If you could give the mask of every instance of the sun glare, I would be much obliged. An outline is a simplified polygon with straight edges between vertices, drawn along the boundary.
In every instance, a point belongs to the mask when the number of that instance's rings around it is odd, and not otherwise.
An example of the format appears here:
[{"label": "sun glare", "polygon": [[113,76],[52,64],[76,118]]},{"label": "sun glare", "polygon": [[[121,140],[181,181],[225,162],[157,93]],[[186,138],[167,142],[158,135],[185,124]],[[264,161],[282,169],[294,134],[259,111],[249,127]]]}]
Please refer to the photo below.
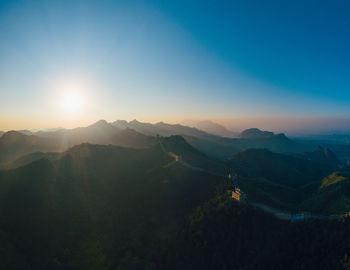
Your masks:
[{"label": "sun glare", "polygon": [[61,104],[62,108],[65,113],[74,114],[79,112],[82,110],[84,103],[84,99],[81,93],[72,91],[68,92],[66,92],[62,97]]}]

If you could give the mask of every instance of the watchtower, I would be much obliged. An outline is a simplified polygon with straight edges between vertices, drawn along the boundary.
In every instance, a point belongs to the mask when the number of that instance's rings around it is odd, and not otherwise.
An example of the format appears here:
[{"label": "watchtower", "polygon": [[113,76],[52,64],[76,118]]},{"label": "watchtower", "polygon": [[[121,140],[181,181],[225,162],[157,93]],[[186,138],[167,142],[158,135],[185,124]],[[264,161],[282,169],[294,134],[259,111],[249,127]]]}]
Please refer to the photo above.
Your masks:
[{"label": "watchtower", "polygon": [[229,173],[228,176],[231,180],[232,186],[232,198],[240,202],[244,202],[247,200],[247,196],[246,195],[240,188],[238,184],[238,178],[237,174],[233,174]]}]

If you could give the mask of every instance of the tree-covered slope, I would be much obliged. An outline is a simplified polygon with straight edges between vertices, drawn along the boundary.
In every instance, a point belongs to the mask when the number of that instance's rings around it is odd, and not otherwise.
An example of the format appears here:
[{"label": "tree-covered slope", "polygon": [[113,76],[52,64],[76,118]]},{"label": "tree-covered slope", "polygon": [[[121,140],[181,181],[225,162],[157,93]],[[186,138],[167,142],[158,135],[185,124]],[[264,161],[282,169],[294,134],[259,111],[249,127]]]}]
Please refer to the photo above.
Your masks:
[{"label": "tree-covered slope", "polygon": [[236,172],[243,177],[261,177],[269,180],[277,184],[284,185],[290,187],[299,187],[320,180],[333,170],[331,167],[306,160],[283,154],[275,153],[265,149],[248,149],[250,150],[243,151],[235,155],[227,161],[228,165]]},{"label": "tree-covered slope", "polygon": [[350,171],[344,168],[334,172],[324,178],[311,195],[303,203],[301,207],[310,211],[318,213],[333,214],[343,214],[350,211]]},{"label": "tree-covered slope", "polygon": [[245,204],[240,204],[230,198],[230,194],[220,195],[199,207],[190,217],[183,230],[180,239],[174,262],[183,262],[180,269],[344,269],[349,263],[348,256],[350,248],[349,242],[350,228],[350,218],[339,220],[311,220],[307,222],[299,222],[293,223],[279,220],[269,214]]},{"label": "tree-covered slope", "polygon": [[333,167],[326,164],[316,163],[312,161],[296,157],[286,154],[274,153],[265,149],[248,149],[237,154],[227,160],[227,165],[233,173],[237,174],[240,187],[246,192],[249,200],[261,203],[281,209],[293,211],[307,210],[301,206],[304,200],[309,199],[321,184],[322,179],[332,172]]},{"label": "tree-covered slope", "polygon": [[7,260],[22,262],[30,269],[126,269],[161,266],[175,235],[185,216],[196,207],[211,198],[224,183],[224,179],[204,171],[193,170],[176,161],[158,145],[147,149],[131,149],[113,146],[82,144],[67,151],[56,161],[41,159],[22,167],[12,170],[0,171],[0,229],[6,237],[0,239],[0,250],[15,245]]}]

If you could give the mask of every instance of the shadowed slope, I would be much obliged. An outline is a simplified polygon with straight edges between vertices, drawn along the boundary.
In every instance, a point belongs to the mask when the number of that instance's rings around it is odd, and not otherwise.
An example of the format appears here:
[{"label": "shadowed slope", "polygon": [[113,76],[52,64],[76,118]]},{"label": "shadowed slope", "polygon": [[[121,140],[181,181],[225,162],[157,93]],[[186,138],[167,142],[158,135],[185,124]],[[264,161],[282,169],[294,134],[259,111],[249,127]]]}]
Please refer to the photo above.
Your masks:
[{"label": "shadowed slope", "polygon": [[[24,259],[29,261],[27,269],[55,269],[58,263],[62,269],[98,269],[122,267],[128,269],[154,263],[161,266],[162,260],[168,251],[168,241],[174,237],[174,233],[179,227],[185,215],[214,195],[217,187],[224,183],[224,179],[202,171],[192,170],[177,163],[173,163],[173,158],[161,149],[160,145],[145,149],[131,149],[113,146],[83,144],[74,147],[65,153],[56,161],[52,162],[42,159],[14,170],[0,172],[0,230],[4,231],[9,237],[18,239]],[[138,257],[138,263],[133,259]]]}]

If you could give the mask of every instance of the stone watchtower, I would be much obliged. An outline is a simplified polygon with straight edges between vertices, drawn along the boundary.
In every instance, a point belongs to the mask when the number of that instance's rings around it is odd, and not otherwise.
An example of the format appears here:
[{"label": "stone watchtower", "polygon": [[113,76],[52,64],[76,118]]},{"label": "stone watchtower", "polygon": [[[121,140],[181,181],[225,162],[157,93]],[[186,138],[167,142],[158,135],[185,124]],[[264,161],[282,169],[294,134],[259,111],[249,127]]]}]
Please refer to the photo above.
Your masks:
[{"label": "stone watchtower", "polygon": [[228,178],[231,180],[232,184],[232,198],[240,202],[244,202],[247,201],[247,197],[245,193],[240,189],[238,183],[237,174],[231,175],[232,174],[228,174]]}]

